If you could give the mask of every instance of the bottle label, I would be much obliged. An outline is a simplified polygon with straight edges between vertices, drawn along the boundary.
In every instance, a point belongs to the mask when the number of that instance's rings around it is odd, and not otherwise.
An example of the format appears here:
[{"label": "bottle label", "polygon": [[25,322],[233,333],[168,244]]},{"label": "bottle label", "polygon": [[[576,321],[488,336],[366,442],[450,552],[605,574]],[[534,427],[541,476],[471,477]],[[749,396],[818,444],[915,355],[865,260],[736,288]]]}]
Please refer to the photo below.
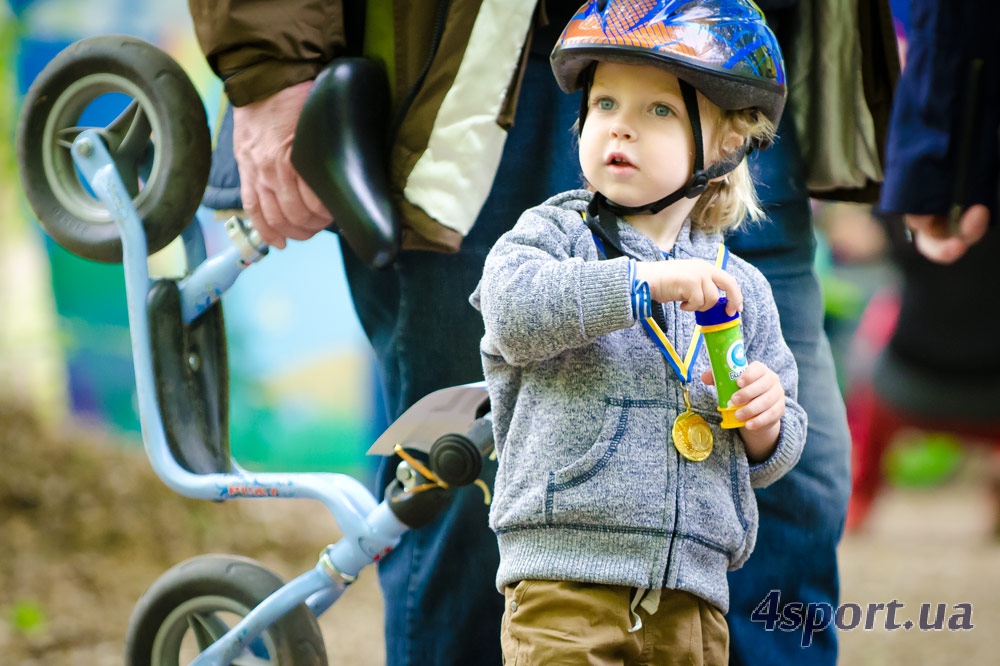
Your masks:
[{"label": "bottle label", "polygon": [[742,375],[746,368],[746,360],[744,343],[742,339],[736,339],[729,347],[726,354],[726,360],[729,370],[728,374],[730,379],[734,380],[741,375]]}]

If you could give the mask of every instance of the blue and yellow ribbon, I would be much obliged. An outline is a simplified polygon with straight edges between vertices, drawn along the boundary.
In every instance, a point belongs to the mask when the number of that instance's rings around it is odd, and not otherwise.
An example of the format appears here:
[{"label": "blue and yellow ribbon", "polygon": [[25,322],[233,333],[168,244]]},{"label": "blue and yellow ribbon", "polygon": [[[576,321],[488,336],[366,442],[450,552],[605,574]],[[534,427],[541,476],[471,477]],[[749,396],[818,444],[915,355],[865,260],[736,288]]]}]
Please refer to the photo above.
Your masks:
[{"label": "blue and yellow ribbon", "polygon": [[[694,334],[688,349],[683,359],[680,356],[653,317],[646,317],[642,322],[644,329],[659,349],[675,372],[682,383],[686,383],[691,380],[691,372],[702,347],[701,342],[703,337],[701,327],[696,325]],[[720,243],[715,264],[717,268],[725,269],[728,262],[729,254],[728,248],[724,244]]]}]

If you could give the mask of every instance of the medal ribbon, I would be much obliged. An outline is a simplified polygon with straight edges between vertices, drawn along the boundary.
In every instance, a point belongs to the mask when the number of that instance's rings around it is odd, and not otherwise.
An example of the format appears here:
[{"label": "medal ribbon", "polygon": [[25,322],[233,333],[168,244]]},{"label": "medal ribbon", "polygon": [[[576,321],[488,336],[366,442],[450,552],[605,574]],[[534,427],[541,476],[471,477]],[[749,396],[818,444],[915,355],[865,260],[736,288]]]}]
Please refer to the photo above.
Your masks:
[{"label": "medal ribbon", "polygon": [[[644,329],[664,356],[682,383],[686,384],[690,380],[693,367],[701,348],[702,334],[701,327],[696,325],[694,334],[684,358],[682,359],[653,317],[647,317],[642,322]],[[728,249],[724,244],[720,243],[715,265],[724,270],[728,262],[729,253]]]},{"label": "medal ribbon", "polygon": [[[700,327],[696,325],[694,335],[684,358],[680,357],[653,316],[642,319],[643,327],[676,373],[683,385],[691,379],[691,371],[701,348],[702,332]],[[618,235],[617,222],[610,214],[606,221],[599,210],[588,210],[588,213],[580,212],[591,232],[599,252],[607,259],[621,256],[631,256],[622,249]],[[715,263],[716,267],[725,270],[730,253],[724,243],[720,243]],[[662,304],[654,301],[654,305],[659,308],[662,316]]]}]

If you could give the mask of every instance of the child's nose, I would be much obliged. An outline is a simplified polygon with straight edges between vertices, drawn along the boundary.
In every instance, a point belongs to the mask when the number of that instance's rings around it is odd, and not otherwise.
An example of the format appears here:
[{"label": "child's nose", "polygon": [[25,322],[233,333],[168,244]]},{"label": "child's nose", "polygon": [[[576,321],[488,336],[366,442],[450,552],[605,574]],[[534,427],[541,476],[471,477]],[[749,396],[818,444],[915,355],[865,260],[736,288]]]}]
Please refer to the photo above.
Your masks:
[{"label": "child's nose", "polygon": [[634,131],[628,124],[621,122],[616,122],[611,125],[610,132],[611,137],[614,138],[624,140],[630,140],[634,139]]}]

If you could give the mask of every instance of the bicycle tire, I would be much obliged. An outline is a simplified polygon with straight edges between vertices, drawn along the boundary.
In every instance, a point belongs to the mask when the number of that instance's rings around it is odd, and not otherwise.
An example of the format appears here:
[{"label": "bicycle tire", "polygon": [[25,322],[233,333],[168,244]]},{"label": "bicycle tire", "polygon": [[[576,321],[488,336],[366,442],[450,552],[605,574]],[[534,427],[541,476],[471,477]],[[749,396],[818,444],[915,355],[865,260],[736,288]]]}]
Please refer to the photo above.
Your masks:
[{"label": "bicycle tire", "polygon": [[[259,563],[246,557],[214,554],[195,557],[178,564],[160,576],[141,597],[132,612],[126,637],[126,666],[181,666],[231,628],[219,612],[243,617],[283,584],[279,577]],[[251,646],[256,649],[253,664],[267,663],[279,666],[327,666],[326,651],[316,618],[304,603],[282,617],[264,632]],[[192,637],[198,646],[192,654],[190,644]],[[189,650],[181,662],[182,648]],[[193,627],[204,633],[199,637]]]},{"label": "bicycle tire", "polygon": [[[95,99],[109,93],[123,93],[134,101],[107,127],[99,129],[131,193],[146,233],[149,254],[157,251],[174,239],[193,219],[207,183],[211,155],[210,138],[203,103],[186,73],[170,56],[152,44],[130,36],[108,35],[83,39],[62,50],[42,71],[27,91],[17,129],[17,161],[26,198],[45,231],[61,246],[80,257],[110,263],[121,262],[122,249],[118,230],[104,206],[90,194],[75,169],[69,147],[81,115]],[[151,158],[148,176],[139,190],[139,174]]]}]

